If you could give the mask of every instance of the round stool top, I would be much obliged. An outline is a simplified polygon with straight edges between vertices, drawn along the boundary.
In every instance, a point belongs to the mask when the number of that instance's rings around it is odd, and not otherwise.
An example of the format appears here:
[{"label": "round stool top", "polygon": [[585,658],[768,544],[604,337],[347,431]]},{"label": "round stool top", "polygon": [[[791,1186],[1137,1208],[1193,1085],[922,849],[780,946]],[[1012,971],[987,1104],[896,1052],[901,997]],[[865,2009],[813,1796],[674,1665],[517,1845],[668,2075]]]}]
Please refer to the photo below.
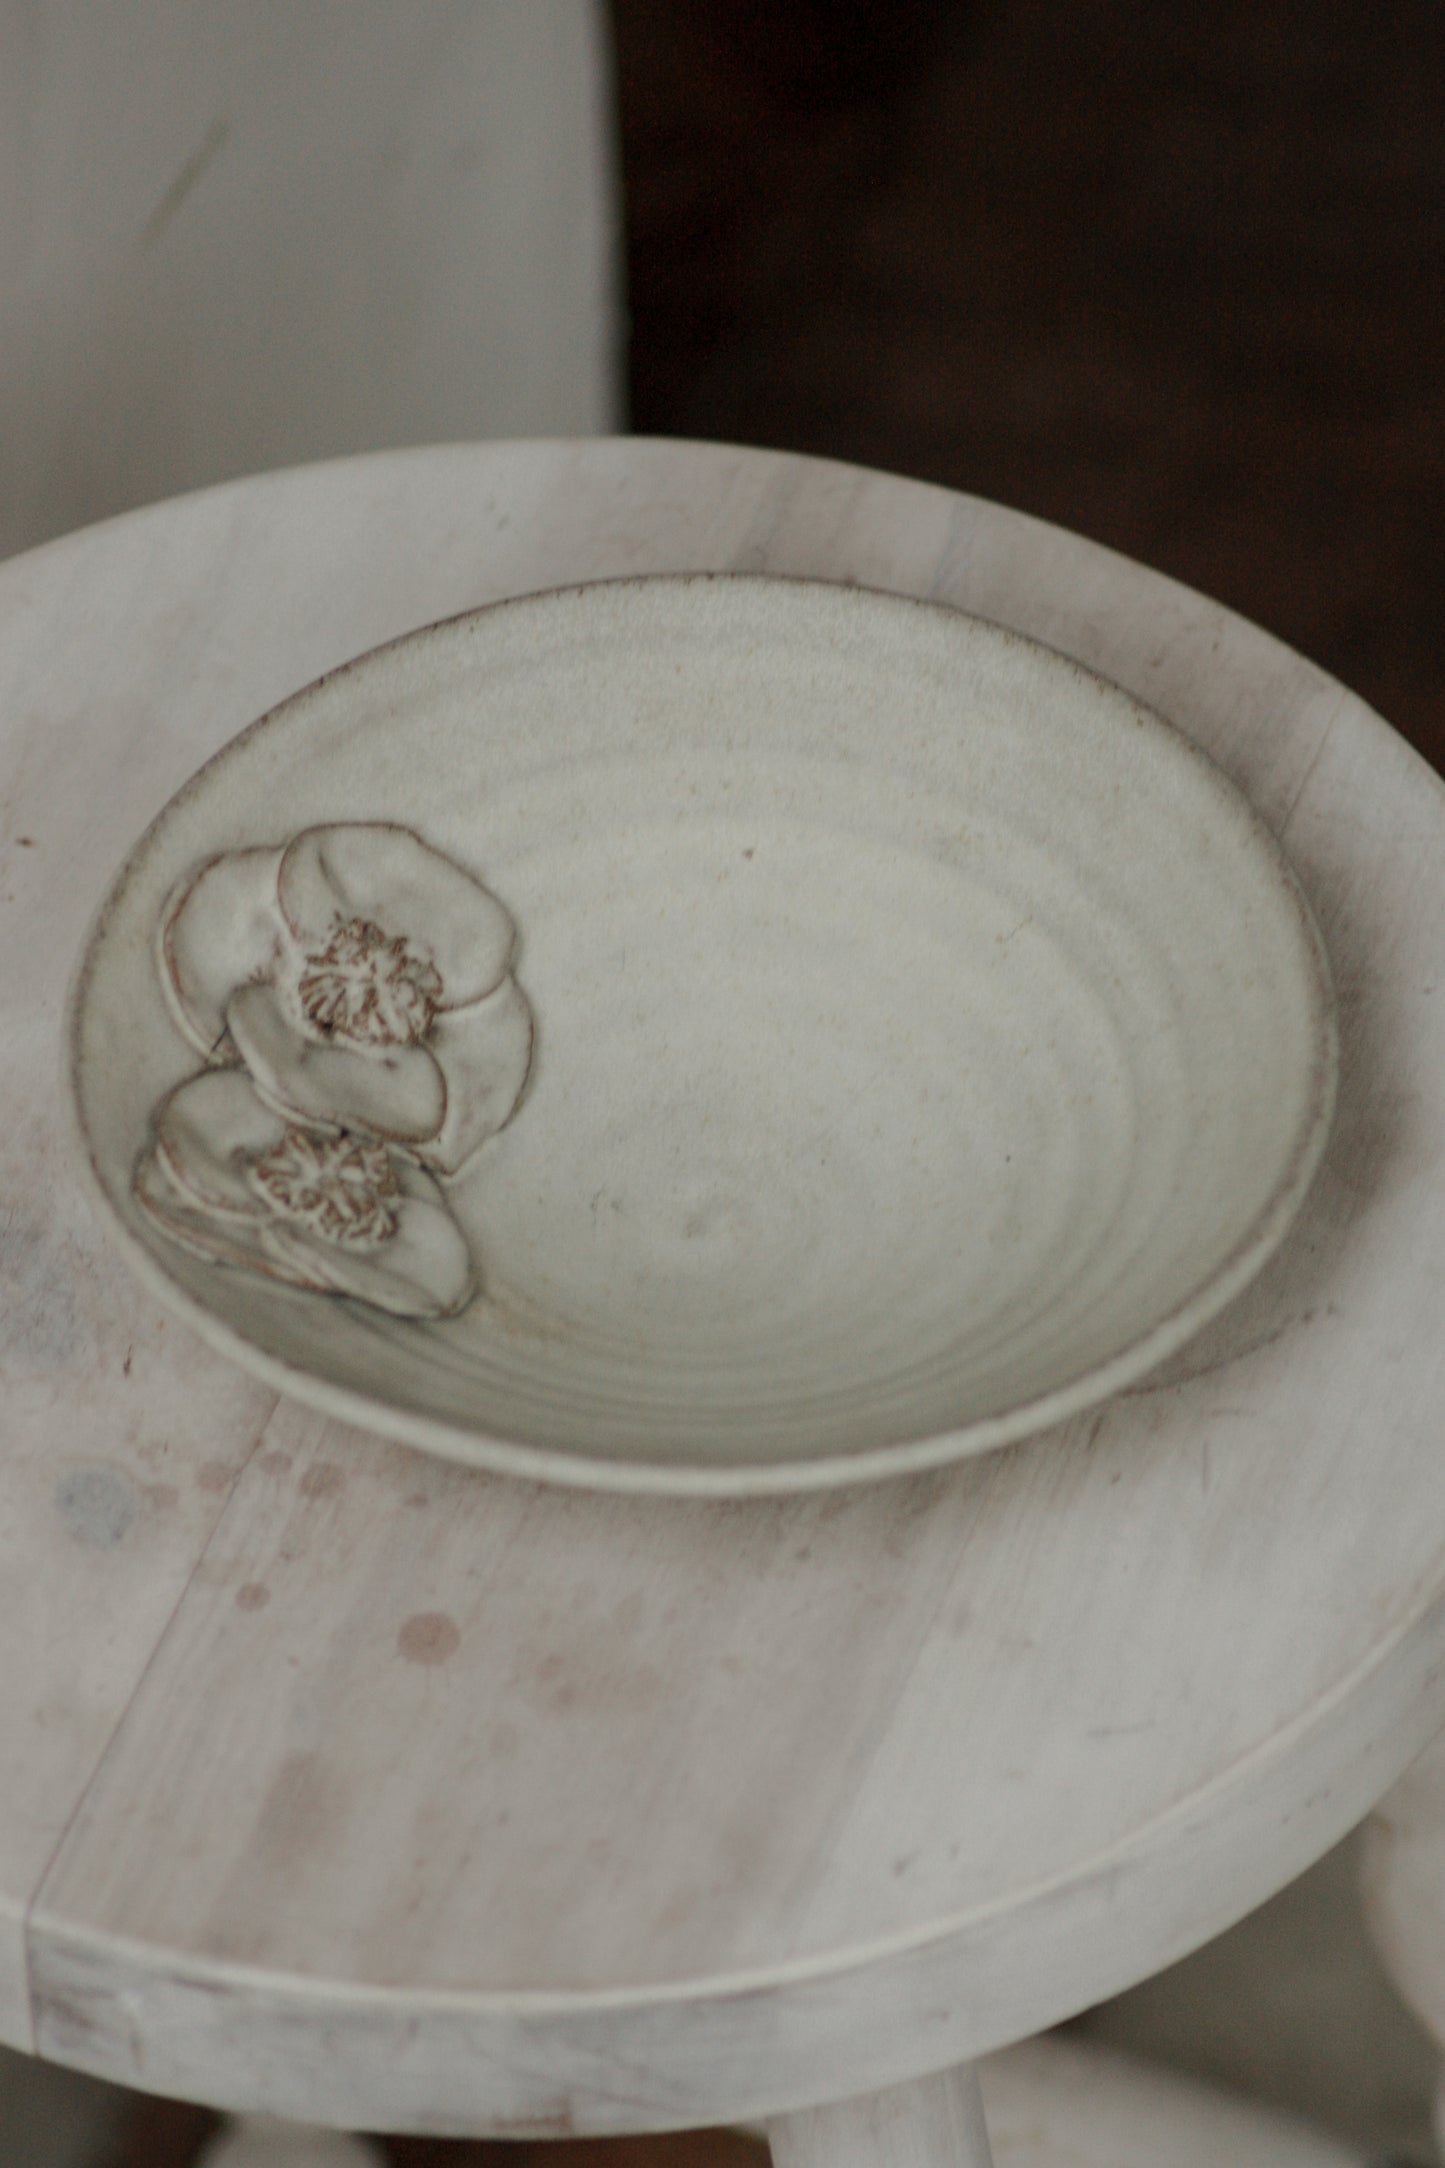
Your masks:
[{"label": "round stool top", "polygon": [[[642,2129],[767,2114],[900,2081],[1034,2032],[1170,1962],[1263,1899],[1348,1829],[1445,1717],[1445,1483],[1437,1469],[1445,1231],[1445,794],[1417,756],[1335,681],[1217,606],[1074,536],[955,493],[825,463],[726,448],[605,440],[393,453],[234,484],[80,533],[0,568],[0,848],[3,852],[0,1415],[0,2037],[148,2089],[368,2128],[518,2133]],[[1324,1167],[1286,1247],[1251,1291],[1145,1386],[1032,1442],[945,1472],[832,1493],[738,1503],[596,1496],[474,1474],[279,1401],[176,1323],[117,1263],[69,1171],[59,1084],[61,1005],[88,919],[128,844],[199,762],[286,692],[384,638],[497,596],[621,573],[720,568],[809,575],[942,599],[1039,638],[1125,686],[1195,738],[1247,794],[1289,852],[1325,932],[1342,1011],[1341,1103]]]}]

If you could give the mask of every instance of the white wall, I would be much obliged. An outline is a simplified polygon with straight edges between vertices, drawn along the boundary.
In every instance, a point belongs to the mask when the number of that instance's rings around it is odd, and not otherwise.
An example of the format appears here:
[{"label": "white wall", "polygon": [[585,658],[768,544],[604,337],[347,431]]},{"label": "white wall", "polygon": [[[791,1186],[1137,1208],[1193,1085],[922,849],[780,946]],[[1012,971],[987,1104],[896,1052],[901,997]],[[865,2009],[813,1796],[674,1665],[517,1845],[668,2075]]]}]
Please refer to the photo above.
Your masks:
[{"label": "white wall", "polygon": [[0,555],[136,503],[238,473],[353,450],[458,437],[583,433],[618,426],[620,377],[616,170],[606,17],[600,0],[0,0]]}]

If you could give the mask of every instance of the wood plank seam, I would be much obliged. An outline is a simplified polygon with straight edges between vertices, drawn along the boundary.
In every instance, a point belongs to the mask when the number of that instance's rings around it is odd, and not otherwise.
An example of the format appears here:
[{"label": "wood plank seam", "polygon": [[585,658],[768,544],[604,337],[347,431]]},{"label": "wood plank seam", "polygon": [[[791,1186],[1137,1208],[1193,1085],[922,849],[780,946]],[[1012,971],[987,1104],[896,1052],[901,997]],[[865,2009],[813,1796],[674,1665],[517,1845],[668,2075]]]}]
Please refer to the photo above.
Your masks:
[{"label": "wood plank seam", "polygon": [[177,1619],[226,1518],[245,1471],[264,1442],[284,1397],[276,1394],[219,1508],[216,1518],[187,1575],[122,1708],[118,1712],[83,1786],[78,1790],[28,1898],[23,1919],[22,1942],[30,2052],[36,2052],[37,2010],[33,1955],[32,1921],[50,1876],[74,1828]]}]

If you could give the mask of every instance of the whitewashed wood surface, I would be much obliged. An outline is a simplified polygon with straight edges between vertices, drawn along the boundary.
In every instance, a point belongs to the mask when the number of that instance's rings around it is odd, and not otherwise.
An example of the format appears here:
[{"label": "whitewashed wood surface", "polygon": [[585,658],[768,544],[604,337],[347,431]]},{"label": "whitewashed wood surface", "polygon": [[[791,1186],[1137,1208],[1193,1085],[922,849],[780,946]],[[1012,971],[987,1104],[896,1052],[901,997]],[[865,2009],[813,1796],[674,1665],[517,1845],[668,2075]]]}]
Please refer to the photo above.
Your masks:
[{"label": "whitewashed wood surface", "polygon": [[[0,2036],[58,2059],[157,2090],[354,2127],[455,2131],[626,2130],[775,2114],[899,2083],[1024,2036],[1168,1963],[1277,1889],[1363,1815],[1445,1719],[1445,1486],[1439,1463],[1445,1271],[1445,798],[1419,759],[1330,678],[1224,611],[1090,544],[964,496],[837,466],[727,448],[612,442],[395,453],[235,485],[90,530],[0,568],[2,1449],[0,1463]],[[69,966],[115,861],[195,764],[272,701],[369,643],[488,597],[607,573],[727,566],[855,580],[972,607],[1100,667],[1205,743],[1282,837],[1321,917],[1343,1003],[1343,1099],[1328,1160],[1297,1231],[1261,1283],[1157,1382],[1041,1440],[940,1476],[779,1503],[694,1505],[565,1494],[441,1465],[272,1400],[130,1285],[68,1179],[58,1106],[59,1016]]]},{"label": "whitewashed wood surface", "polygon": [[987,2059],[979,2072],[995,2168],[1368,2168],[1360,2152],[1293,2119],[1151,2064],[1087,2046],[1066,2035],[1032,2041]]},{"label": "whitewashed wood surface", "polygon": [[[1257,2106],[1177,2073],[1055,2034],[989,2056],[979,2070],[977,2090],[957,2072],[912,2084],[872,2098],[785,2118],[770,2133],[775,2168],[940,2168],[972,2168],[976,2157],[992,2168],[1367,2168],[1360,2152],[1287,2115]],[[195,2168],[385,2168],[375,2141],[249,2117],[208,2141]],[[989,2124],[985,2138],[978,2115],[979,2094]]]},{"label": "whitewashed wood surface", "polygon": [[[1416,2015],[1445,2059],[1445,1739],[1440,1739],[1421,1756],[1368,1820],[1361,1848],[1361,1878],[1365,1917],[1386,1971],[1402,1999]],[[1444,2060],[1433,2098],[1436,2143],[1445,2154],[1445,2064]]]},{"label": "whitewashed wood surface", "polygon": [[768,2130],[772,2168],[994,2168],[979,2075],[973,2064],[955,2067],[856,2099],[848,2098],[775,2119]]}]

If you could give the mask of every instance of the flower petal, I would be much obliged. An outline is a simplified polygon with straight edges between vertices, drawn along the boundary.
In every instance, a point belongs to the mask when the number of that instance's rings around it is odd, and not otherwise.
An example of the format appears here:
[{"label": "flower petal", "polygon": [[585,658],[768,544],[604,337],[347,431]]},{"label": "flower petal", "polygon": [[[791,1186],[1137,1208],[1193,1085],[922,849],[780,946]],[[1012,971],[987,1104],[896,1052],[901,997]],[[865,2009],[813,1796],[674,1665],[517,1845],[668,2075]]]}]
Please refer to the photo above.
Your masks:
[{"label": "flower petal", "polygon": [[431,958],[443,981],[442,1006],[449,1008],[476,1001],[496,987],[507,969],[514,940],[514,924],[504,907],[479,881],[403,827],[384,823],[354,823],[310,828],[294,837],[282,857],[277,889],[281,909],[296,940],[308,951],[324,947],[338,922],[369,921]]},{"label": "flower petal", "polygon": [[139,1161],[132,1181],[136,1201],[158,1230],[189,1253],[205,1261],[256,1270],[289,1284],[322,1290],[327,1284],[309,1258],[276,1252],[264,1223],[214,1214],[195,1203],[179,1185],[154,1148]]},{"label": "flower petal", "polygon": [[225,1030],[225,1008],[237,986],[269,972],[281,948],[286,930],[277,900],[277,881],[283,853],[279,848],[242,849],[213,858],[174,889],[161,915],[158,936],[158,957],[162,986],[177,1025],[192,1044],[207,1057],[214,1055]]},{"label": "flower petal", "polygon": [[461,1310],[477,1292],[478,1281],[466,1240],[432,1179],[420,1169],[397,1162],[404,1193],[395,1234],[374,1249],[351,1250],[327,1242],[303,1229],[274,1223],[269,1237],[280,1253],[300,1268],[320,1273],[329,1289],[401,1316],[446,1316]]},{"label": "flower petal", "polygon": [[438,1015],[429,1041],[446,1082],[446,1116],[436,1138],[417,1147],[418,1157],[444,1175],[456,1176],[479,1147],[504,1126],[519,1102],[531,1065],[534,1037],[532,1011],[516,980],[508,976],[496,990],[477,1003]]},{"label": "flower petal", "polygon": [[419,1044],[367,1048],[322,1042],[299,1031],[274,987],[251,983],[238,989],[225,1014],[231,1037],[263,1101],[302,1122],[364,1131],[392,1142],[411,1144],[435,1137],[444,1124],[447,1088],[440,1069],[427,1048]]},{"label": "flower petal", "polygon": [[266,1218],[268,1208],[248,1179],[249,1166],[281,1140],[285,1121],[262,1102],[242,1068],[220,1068],[206,1071],[182,1084],[160,1105],[153,1119],[157,1157],[187,1202],[210,1213],[246,1220]]}]

